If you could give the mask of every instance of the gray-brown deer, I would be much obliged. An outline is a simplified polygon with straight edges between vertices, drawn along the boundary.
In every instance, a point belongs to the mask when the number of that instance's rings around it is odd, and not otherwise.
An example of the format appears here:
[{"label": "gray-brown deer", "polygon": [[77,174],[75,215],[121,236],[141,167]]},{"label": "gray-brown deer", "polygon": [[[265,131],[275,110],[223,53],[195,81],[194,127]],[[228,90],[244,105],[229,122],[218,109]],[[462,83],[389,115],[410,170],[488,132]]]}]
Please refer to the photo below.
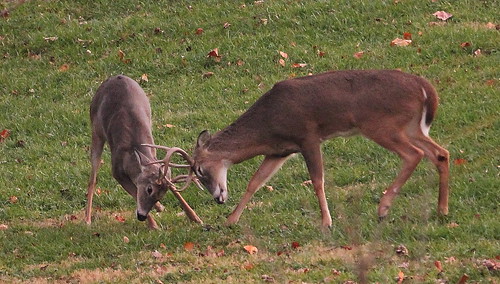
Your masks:
[{"label": "gray-brown deer", "polygon": [[399,155],[402,160],[402,168],[393,183],[385,190],[378,207],[378,218],[385,217],[395,197],[421,160],[425,156],[436,166],[439,173],[438,213],[446,215],[448,211],[449,153],[429,137],[429,129],[437,110],[438,96],[432,85],[423,78],[394,70],[354,70],[350,71],[334,71],[321,74],[287,80],[277,83],[232,124],[212,136],[206,131],[200,132],[193,155],[194,164],[193,168],[199,179],[210,192],[218,203],[224,203],[228,199],[227,178],[227,171],[229,167],[258,155],[265,155],[264,160],[249,182],[245,193],[236,208],[228,217],[226,224],[230,225],[238,222],[242,212],[254,193],[277,171],[291,154],[300,152],[304,157],[320,207],[323,227],[330,227],[332,222],[324,190],[324,179],[321,143],[325,140],[333,137],[360,134]]},{"label": "gray-brown deer", "polygon": [[149,101],[143,90],[134,80],[122,75],[118,75],[108,79],[99,87],[92,101],[90,108],[90,116],[92,128],[91,161],[92,169],[89,180],[87,195],[87,205],[85,215],[86,224],[91,224],[92,199],[95,189],[98,170],[100,166],[101,156],[105,142],[108,142],[111,153],[112,175],[121,185],[137,202],[136,214],[139,221],[143,221],[147,219],[149,228],[155,229],[159,227],[149,212],[154,207],[159,211],[163,211],[163,206],[158,202],[165,194],[167,190],[165,176],[160,165],[150,163],[156,160],[156,149],[140,144],[154,144],[151,128],[151,111]]}]

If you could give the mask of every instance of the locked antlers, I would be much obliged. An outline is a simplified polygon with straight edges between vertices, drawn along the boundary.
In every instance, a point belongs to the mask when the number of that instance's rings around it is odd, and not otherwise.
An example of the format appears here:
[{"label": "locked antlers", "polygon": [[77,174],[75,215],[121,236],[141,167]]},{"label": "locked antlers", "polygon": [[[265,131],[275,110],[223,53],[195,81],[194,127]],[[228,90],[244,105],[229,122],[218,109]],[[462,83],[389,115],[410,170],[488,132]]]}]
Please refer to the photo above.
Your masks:
[{"label": "locked antlers", "polygon": [[[190,220],[203,225],[203,222],[179,193],[183,191],[193,182],[196,186],[202,190],[204,189],[199,182],[192,169],[193,161],[189,155],[182,149],[177,147],[170,147],[148,144],[140,144],[143,146],[165,150],[166,154],[164,159],[151,162],[150,164],[158,163],[163,165],[163,171],[168,187],[179,201],[182,208]],[[171,168],[175,168],[188,169],[188,174],[183,174],[171,177]],[[179,164],[171,162],[171,159],[175,153],[179,155],[189,164]],[[177,183],[185,183],[179,190],[175,185]]]}]

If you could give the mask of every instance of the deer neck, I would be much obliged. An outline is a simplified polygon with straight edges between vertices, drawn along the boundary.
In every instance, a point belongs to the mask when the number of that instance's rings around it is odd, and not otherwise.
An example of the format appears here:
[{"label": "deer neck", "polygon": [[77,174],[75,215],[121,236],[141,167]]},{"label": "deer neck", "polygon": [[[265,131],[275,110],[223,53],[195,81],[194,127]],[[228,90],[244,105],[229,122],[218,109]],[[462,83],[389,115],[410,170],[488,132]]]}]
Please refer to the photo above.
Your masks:
[{"label": "deer neck", "polygon": [[212,138],[208,150],[217,155],[222,159],[227,161],[232,164],[236,164],[254,157],[258,155],[264,154],[265,145],[260,141],[258,133],[256,133],[249,126],[234,123],[223,130],[215,134]]}]

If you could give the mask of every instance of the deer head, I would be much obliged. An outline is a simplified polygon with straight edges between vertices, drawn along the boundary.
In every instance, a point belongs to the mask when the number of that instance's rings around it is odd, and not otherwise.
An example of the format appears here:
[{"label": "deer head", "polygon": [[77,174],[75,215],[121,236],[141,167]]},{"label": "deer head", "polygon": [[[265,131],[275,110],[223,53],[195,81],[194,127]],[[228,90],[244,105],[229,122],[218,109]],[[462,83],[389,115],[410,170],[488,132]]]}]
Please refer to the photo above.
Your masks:
[{"label": "deer head", "polygon": [[193,165],[193,170],[199,180],[208,190],[210,192],[217,203],[222,204],[228,199],[227,180],[227,171],[230,164],[228,160],[221,159],[220,156],[212,156],[209,148],[211,137],[210,132],[206,131],[201,132],[198,138],[193,155],[194,164]]},{"label": "deer head", "polygon": [[135,157],[140,166],[140,171],[133,181],[137,188],[137,208],[136,212],[138,220],[145,221],[149,212],[157,202],[163,198],[167,191],[167,183],[164,172],[161,165],[153,163],[150,159],[138,150],[134,150]]}]

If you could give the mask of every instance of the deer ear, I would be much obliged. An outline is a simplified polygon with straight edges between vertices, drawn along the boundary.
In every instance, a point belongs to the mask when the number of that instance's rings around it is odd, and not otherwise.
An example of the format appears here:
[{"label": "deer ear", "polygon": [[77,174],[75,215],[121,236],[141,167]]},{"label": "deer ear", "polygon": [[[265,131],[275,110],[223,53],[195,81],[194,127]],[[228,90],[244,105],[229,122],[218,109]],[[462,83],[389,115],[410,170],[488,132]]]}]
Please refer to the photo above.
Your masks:
[{"label": "deer ear", "polygon": [[146,156],[141,152],[136,149],[134,149],[134,153],[135,155],[137,160],[141,166],[141,167],[145,165],[150,162],[149,158]]},{"label": "deer ear", "polygon": [[206,147],[211,138],[211,135],[208,130],[204,130],[199,134],[196,146],[196,148],[201,147]]}]

